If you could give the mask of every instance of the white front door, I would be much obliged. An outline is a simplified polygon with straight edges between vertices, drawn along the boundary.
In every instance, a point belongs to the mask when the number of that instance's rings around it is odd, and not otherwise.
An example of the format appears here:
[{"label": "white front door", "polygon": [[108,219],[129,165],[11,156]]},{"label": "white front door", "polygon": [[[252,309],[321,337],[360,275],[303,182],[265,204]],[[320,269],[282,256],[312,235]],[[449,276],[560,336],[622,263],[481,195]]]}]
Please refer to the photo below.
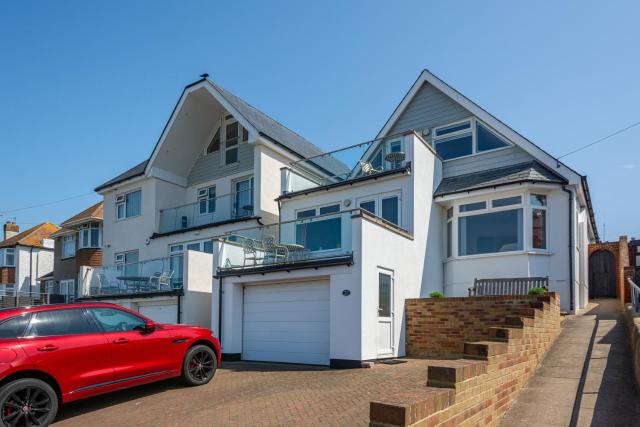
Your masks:
[{"label": "white front door", "polygon": [[391,271],[379,269],[378,272],[378,294],[379,298],[378,303],[378,357],[384,357],[393,356],[393,279],[393,274]]},{"label": "white front door", "polygon": [[329,282],[325,280],[312,282],[244,286],[243,340],[242,359],[246,360],[326,365],[330,363],[329,322]]}]

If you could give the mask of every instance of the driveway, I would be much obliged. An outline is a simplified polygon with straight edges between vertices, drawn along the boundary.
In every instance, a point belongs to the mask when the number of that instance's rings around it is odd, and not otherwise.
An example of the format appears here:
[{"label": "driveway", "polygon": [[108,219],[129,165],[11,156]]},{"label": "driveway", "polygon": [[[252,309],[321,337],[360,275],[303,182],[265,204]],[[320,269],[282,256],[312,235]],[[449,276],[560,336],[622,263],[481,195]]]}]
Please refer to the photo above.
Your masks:
[{"label": "driveway", "polygon": [[308,366],[243,362],[224,362],[212,381],[204,387],[186,388],[172,380],[139,387],[68,404],[60,409],[54,426],[172,426],[201,425],[234,426],[314,425],[323,426],[368,426],[369,401],[402,391],[425,388],[428,360],[406,359],[407,363],[388,365],[379,363],[370,369],[336,370]]}]

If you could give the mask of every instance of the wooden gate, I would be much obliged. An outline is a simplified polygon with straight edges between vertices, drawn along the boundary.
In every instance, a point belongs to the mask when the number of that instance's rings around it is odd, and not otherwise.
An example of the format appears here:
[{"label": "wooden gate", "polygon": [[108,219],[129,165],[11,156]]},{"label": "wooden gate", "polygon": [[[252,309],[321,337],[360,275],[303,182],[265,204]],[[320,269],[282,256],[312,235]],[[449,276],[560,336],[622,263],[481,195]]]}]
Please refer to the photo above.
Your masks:
[{"label": "wooden gate", "polygon": [[615,257],[611,252],[604,250],[598,250],[589,257],[589,298],[616,297],[616,284]]}]

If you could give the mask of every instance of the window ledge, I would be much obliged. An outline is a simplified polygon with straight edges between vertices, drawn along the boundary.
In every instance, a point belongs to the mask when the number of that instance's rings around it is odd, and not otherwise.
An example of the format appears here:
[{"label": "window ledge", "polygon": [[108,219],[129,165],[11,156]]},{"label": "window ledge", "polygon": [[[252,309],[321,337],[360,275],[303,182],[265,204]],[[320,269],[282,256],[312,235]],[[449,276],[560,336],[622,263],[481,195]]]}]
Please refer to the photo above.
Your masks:
[{"label": "window ledge", "polygon": [[462,256],[452,257],[447,258],[443,261],[446,263],[454,261],[460,261],[476,259],[492,258],[496,257],[517,256],[527,255],[546,256],[551,256],[555,253],[547,251],[527,250],[523,250],[521,251],[514,251],[494,253],[473,255]]}]

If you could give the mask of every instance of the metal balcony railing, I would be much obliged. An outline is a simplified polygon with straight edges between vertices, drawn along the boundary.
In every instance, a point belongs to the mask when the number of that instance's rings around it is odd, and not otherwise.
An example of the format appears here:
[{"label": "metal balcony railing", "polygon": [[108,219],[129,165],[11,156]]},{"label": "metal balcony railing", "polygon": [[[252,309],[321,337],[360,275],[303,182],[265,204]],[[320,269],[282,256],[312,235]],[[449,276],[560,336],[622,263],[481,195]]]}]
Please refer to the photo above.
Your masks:
[{"label": "metal balcony railing", "polygon": [[197,202],[160,210],[159,228],[158,233],[164,233],[181,230],[254,216],[253,195],[253,189],[246,190],[211,198],[203,198]]},{"label": "metal balcony railing", "polygon": [[634,282],[634,281],[629,278],[627,279],[630,289],[630,297],[633,310],[636,313],[640,313],[640,287],[637,286]]}]

